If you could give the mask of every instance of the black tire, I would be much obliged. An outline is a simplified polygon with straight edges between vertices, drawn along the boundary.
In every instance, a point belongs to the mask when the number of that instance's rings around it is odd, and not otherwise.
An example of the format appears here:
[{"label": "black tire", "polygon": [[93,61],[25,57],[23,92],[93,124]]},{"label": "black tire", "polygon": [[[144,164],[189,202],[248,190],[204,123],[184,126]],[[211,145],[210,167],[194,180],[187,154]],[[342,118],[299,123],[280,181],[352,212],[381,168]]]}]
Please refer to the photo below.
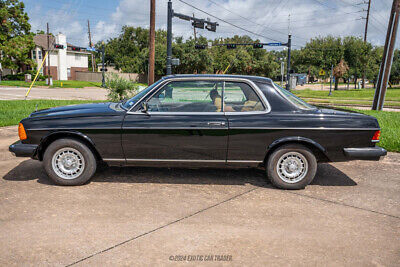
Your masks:
[{"label": "black tire", "polygon": [[[72,186],[77,185],[81,185],[85,183],[92,177],[96,170],[97,164],[96,159],[92,151],[84,144],[78,141],[73,139],[66,139],[59,139],[50,144],[45,151],[43,159],[44,168],[48,175],[56,184],[63,185],[68,185]],[[57,174],[56,170],[53,169],[53,157],[59,150],[64,148],[72,148],[80,153],[79,158],[83,157],[83,162],[81,171],[78,172],[78,176],[73,178],[67,179]],[[58,172],[61,172],[59,168]]]},{"label": "black tire", "polygon": [[[271,154],[267,160],[267,174],[272,184],[276,187],[283,189],[295,190],[300,189],[304,189],[314,179],[317,169],[317,161],[315,156],[311,150],[304,146],[296,144],[289,144],[281,146],[277,149]],[[284,180],[291,180],[286,177],[282,178],[280,177],[285,175],[278,169],[278,163],[282,156],[291,152],[293,156],[293,154],[298,155],[297,153],[301,154],[307,162],[307,171],[303,172],[306,173],[303,175],[299,175],[299,181],[295,180],[291,183]],[[300,179],[301,176],[303,177]]]}]

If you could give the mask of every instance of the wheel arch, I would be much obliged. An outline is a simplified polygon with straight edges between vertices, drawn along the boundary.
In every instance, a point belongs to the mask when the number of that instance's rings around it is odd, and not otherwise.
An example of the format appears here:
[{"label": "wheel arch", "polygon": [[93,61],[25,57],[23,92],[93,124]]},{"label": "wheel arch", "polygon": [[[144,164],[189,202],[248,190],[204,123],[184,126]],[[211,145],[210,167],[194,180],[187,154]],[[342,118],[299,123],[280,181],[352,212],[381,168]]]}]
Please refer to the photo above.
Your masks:
[{"label": "wheel arch", "polygon": [[74,139],[81,142],[87,146],[93,153],[94,154],[96,159],[98,160],[102,160],[101,156],[100,155],[95,146],[95,144],[89,137],[84,134],[80,132],[74,131],[55,131],[57,132],[52,132],[47,135],[41,139],[40,146],[39,144],[37,155],[38,159],[41,161],[43,160],[43,156],[45,151],[50,144],[55,141],[63,138],[67,138]]},{"label": "wheel arch", "polygon": [[267,147],[267,151],[264,160],[265,165],[267,163],[266,162],[271,154],[277,149],[282,146],[288,144],[298,144],[303,145],[311,150],[314,154],[318,162],[328,162],[330,161],[326,154],[326,150],[323,146],[311,139],[303,137],[297,136],[293,136],[289,137],[283,137],[285,138],[278,139],[273,142]]}]

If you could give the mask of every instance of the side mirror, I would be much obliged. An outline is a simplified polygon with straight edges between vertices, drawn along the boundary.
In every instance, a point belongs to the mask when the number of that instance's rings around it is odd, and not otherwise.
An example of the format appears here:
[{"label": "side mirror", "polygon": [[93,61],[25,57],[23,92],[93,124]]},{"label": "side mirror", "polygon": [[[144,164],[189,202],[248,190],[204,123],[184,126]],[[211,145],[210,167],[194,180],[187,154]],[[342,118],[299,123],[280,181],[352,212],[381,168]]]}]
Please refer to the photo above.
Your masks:
[{"label": "side mirror", "polygon": [[145,100],[143,103],[142,101],[141,107],[142,107],[141,111],[144,113],[148,113],[148,104]]}]

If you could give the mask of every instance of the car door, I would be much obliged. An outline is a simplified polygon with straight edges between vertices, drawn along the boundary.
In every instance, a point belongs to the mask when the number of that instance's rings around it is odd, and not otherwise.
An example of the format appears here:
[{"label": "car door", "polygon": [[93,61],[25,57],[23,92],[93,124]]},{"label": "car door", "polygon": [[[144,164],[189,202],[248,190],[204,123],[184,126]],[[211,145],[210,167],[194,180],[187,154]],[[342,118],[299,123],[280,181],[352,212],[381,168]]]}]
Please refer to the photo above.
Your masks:
[{"label": "car door", "polygon": [[[122,144],[127,163],[133,165],[150,165],[168,163],[168,165],[176,165],[176,163],[198,163],[203,164],[208,163],[225,164],[228,138],[228,127],[227,120],[221,108],[222,102],[222,81],[204,80],[182,79],[177,80],[171,79],[145,99],[148,109],[147,113],[141,110],[141,103],[125,115],[122,130]],[[215,94],[219,95],[220,106],[216,105],[211,97]]]},{"label": "car door", "polygon": [[260,125],[265,125],[268,121],[268,117],[269,107],[267,101],[264,96],[253,83],[246,80],[241,81],[226,81],[224,85],[224,110],[228,120],[229,128],[229,141],[227,159],[228,165],[235,165],[256,166],[263,161],[266,151],[266,144],[271,141],[269,139],[270,134],[268,130],[260,129]]}]

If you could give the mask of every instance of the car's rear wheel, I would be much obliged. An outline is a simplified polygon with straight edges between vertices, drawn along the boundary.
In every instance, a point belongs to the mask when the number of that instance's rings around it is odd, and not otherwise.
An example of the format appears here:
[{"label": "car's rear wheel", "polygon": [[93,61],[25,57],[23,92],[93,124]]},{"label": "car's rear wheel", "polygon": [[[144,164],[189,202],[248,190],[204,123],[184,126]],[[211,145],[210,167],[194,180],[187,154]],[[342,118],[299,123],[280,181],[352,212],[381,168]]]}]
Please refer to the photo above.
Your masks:
[{"label": "car's rear wheel", "polygon": [[269,156],[267,164],[267,174],[273,185],[279,188],[286,189],[303,189],[314,179],[317,168],[317,161],[312,151],[305,146],[294,144],[288,144],[277,149]]},{"label": "car's rear wheel", "polygon": [[81,185],[87,182],[92,177],[96,170],[96,160],[94,155],[90,149],[85,144],[73,139],[59,139],[50,144],[45,151],[43,159],[44,167],[49,177],[56,183],[60,185]]}]

